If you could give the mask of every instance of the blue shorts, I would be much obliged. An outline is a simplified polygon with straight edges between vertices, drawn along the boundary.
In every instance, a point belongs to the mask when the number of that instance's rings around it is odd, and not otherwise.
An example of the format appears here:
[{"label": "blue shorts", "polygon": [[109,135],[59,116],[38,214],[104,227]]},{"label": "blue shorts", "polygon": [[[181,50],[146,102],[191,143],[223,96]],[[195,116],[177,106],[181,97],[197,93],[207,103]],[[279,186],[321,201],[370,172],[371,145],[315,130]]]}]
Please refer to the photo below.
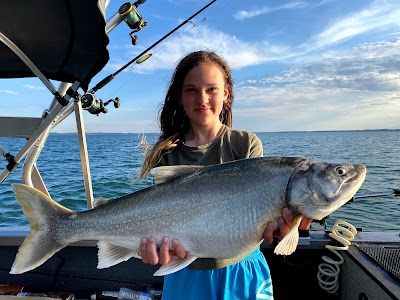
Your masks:
[{"label": "blue shorts", "polygon": [[224,268],[209,270],[197,270],[186,268],[164,277],[164,287],[162,300],[190,300],[220,300],[224,299],[228,300],[259,299],[273,299],[273,294],[272,283],[269,269],[264,256],[258,247],[255,251],[240,261],[234,264]]}]

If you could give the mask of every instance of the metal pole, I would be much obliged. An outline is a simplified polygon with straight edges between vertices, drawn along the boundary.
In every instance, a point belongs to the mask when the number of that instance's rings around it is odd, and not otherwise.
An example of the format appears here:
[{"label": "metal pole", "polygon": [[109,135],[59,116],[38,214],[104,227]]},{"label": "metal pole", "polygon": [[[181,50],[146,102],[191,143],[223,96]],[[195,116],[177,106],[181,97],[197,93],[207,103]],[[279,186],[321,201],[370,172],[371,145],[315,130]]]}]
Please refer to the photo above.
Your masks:
[{"label": "metal pole", "polygon": [[390,189],[392,190],[382,192],[378,192],[365,194],[357,194],[353,196],[352,200],[368,198],[376,197],[393,196],[400,196],[400,189]]}]

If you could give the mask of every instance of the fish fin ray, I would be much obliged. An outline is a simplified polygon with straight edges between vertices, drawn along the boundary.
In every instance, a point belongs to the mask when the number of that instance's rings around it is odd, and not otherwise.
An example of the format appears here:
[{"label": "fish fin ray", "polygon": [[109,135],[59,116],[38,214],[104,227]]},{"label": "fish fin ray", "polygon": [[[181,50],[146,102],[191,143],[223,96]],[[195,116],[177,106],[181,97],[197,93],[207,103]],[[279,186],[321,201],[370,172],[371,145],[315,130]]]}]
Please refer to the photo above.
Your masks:
[{"label": "fish fin ray", "polygon": [[154,168],[150,171],[150,173],[153,177],[155,185],[156,184],[158,184],[171,181],[177,178],[195,173],[195,172],[203,169],[207,167],[203,166],[193,165],[180,165],[178,166],[162,166]]},{"label": "fish fin ray", "polygon": [[120,263],[126,261],[132,257],[141,258],[138,250],[132,249],[127,248],[119,245],[114,244],[109,241],[98,241],[98,263],[97,268],[102,269],[110,267]]},{"label": "fish fin ray", "polygon": [[50,258],[56,253],[68,245],[65,245],[57,243],[51,240],[51,236],[39,233],[31,230],[31,233],[25,239],[19,248],[15,259],[9,273],[12,274],[21,274],[28,271],[40,266]]},{"label": "fish fin ray", "polygon": [[[29,235],[24,240],[19,249],[12,266],[10,274],[20,274],[33,269],[41,265],[56,253],[67,245],[59,242],[54,239],[52,232],[54,229],[52,225],[61,215],[72,215],[77,213],[62,206],[40,191],[27,185],[21,184],[13,184],[14,193],[16,198],[20,204],[25,215],[29,221],[31,226]],[[49,219],[53,219],[50,223]]]},{"label": "fish fin ray", "polygon": [[186,257],[182,259],[178,259],[178,258],[171,260],[171,262],[159,268],[153,275],[154,276],[162,276],[174,273],[186,267],[191,264],[191,263],[197,259],[197,256],[187,255],[186,256]]},{"label": "fish fin ray", "polygon": [[294,219],[292,227],[290,230],[275,248],[274,253],[280,255],[289,255],[293,253],[296,249],[298,244],[299,236],[299,234],[298,229],[303,216],[299,215],[294,218]]}]

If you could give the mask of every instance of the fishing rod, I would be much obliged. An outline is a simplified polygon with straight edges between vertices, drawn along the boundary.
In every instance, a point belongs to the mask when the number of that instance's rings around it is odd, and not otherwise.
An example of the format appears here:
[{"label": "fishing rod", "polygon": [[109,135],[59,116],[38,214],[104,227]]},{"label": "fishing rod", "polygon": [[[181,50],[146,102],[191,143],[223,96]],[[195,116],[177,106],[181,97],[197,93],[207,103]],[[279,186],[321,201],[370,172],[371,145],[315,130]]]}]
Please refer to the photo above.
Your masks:
[{"label": "fishing rod", "polygon": [[349,204],[355,201],[355,200],[362,199],[377,197],[394,196],[400,196],[400,189],[391,189],[389,190],[380,192],[366,193],[356,193],[345,205]]},{"label": "fishing rod", "polygon": [[130,61],[114,73],[106,77],[102,80],[93,88],[87,93],[89,94],[93,94],[113,80],[115,77],[117,75],[124,70],[141,57],[147,52],[156,46],[180,28],[186,24],[192,19],[210,6],[218,0],[213,0],[206,5],[180,24],[153,44],[143,51]]},{"label": "fishing rod", "polygon": [[353,201],[357,199],[371,198],[374,197],[393,196],[400,196],[400,189],[392,189],[389,191],[380,192],[370,193],[359,193],[361,194],[356,193],[352,198],[350,201]]},{"label": "fishing rod", "polygon": [[[391,190],[381,192],[365,193],[357,193],[347,202],[343,205],[347,205],[353,203],[355,200],[360,199],[371,198],[376,197],[395,196],[400,196],[400,189],[389,189]],[[326,228],[327,224],[326,221],[329,217],[329,215],[320,220],[313,220],[313,222],[317,222],[318,223]]]}]

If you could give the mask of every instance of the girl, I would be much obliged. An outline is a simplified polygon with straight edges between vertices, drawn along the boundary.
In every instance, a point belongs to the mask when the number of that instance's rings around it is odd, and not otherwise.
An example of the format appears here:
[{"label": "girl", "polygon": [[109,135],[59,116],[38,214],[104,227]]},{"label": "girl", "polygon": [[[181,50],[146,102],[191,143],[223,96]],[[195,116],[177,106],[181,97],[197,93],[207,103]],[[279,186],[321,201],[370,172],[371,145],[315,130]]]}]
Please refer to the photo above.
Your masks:
[{"label": "girl", "polygon": [[[187,54],[177,65],[165,98],[165,102],[160,114],[161,135],[156,143],[147,153],[142,168],[143,177],[155,166],[173,165],[211,165],[239,159],[263,156],[263,147],[259,138],[253,133],[231,129],[232,125],[233,82],[230,69],[225,61],[212,51],[199,51]],[[273,299],[271,276],[264,256],[258,247],[252,251],[236,258],[227,260],[205,259],[198,259],[185,269],[164,277],[163,300],[182,299],[258,299]],[[143,262],[153,264],[168,264],[173,254],[183,259],[185,255],[184,245],[174,238],[171,243],[174,250],[169,251],[170,241],[168,237],[163,238],[158,252],[155,238],[142,239],[140,251]],[[283,217],[278,219],[279,230],[274,232],[270,223],[264,231],[264,242],[272,243],[273,236],[283,237],[289,230],[292,219],[291,211],[286,208],[282,210]],[[308,230],[311,220],[304,220],[301,228]]]}]

